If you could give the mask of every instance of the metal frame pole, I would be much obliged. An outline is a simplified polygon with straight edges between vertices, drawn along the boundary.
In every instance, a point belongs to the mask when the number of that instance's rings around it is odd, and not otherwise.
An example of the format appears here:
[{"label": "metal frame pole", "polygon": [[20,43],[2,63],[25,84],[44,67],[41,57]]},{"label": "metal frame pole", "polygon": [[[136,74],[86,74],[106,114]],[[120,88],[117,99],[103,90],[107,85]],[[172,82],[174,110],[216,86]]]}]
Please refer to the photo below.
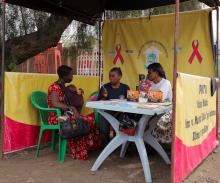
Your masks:
[{"label": "metal frame pole", "polygon": [[[219,10],[218,6],[216,7],[217,15],[216,13],[217,18],[216,16],[217,24],[217,38],[216,43],[217,55],[216,53],[217,57],[217,61],[218,61],[218,56],[219,42]],[[217,62],[218,65],[219,68],[219,62]],[[218,72],[218,76],[219,78],[219,74]]]},{"label": "metal frame pole", "polygon": [[99,26],[98,31],[99,29],[98,34],[98,52],[99,66],[99,72],[98,70],[99,78],[99,88],[101,86],[102,82],[102,70],[101,72],[102,67],[101,52],[101,20],[99,20],[98,25]]},{"label": "metal frame pole", "polygon": [[217,31],[215,45],[216,45],[215,48],[215,53],[214,57],[217,68],[216,71],[216,76],[218,77],[216,87],[217,92],[216,97],[216,136],[218,140],[218,136],[219,120],[219,101],[220,103],[219,96],[220,98],[219,89],[219,67],[218,52],[219,44],[218,46],[219,42],[218,44],[219,36],[219,11],[218,4],[216,0],[212,0],[212,2],[215,8],[216,12],[216,27],[218,28],[214,29]]},{"label": "metal frame pole", "polygon": [[215,4],[216,10],[216,18],[217,24],[217,28],[216,32],[217,30],[216,46],[216,54],[217,70],[217,75],[218,79],[217,84],[217,94],[216,109],[217,110],[216,113],[217,116],[216,123],[217,132],[216,135],[218,139],[219,123],[220,125],[219,117],[220,113],[219,115],[219,104],[220,100],[219,99],[220,95],[219,90],[219,61],[218,57],[219,53],[219,9],[217,5],[217,3]]},{"label": "metal frame pole", "polygon": [[5,4],[6,6],[5,0],[2,0],[3,11],[2,18],[2,52],[1,69],[1,130],[0,153],[2,159],[3,157],[3,146],[4,130],[4,82],[5,66]]},{"label": "metal frame pole", "polygon": [[172,152],[171,156],[172,160],[171,165],[171,181],[174,183],[175,181],[175,177],[174,179],[175,173],[175,138],[176,114],[176,90],[177,72],[177,66],[178,52],[177,47],[178,49],[178,45],[179,27],[179,0],[176,0],[175,9],[175,20],[174,37],[174,56],[173,73],[173,98],[172,105],[173,103],[172,118]]}]

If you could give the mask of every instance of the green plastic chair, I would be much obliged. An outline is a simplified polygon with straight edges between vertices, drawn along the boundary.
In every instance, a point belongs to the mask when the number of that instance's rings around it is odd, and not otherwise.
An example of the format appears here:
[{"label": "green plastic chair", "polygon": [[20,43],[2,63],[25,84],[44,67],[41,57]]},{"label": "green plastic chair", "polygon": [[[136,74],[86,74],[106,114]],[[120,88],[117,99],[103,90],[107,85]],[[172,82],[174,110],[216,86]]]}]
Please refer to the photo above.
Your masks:
[{"label": "green plastic chair", "polygon": [[[56,125],[50,125],[48,122],[48,112],[53,112],[57,113],[58,118],[59,117],[61,116],[61,112],[60,109],[56,108],[48,108],[47,101],[47,94],[41,91],[36,91],[32,93],[31,97],[31,101],[34,106],[39,110],[40,118],[40,131],[37,148],[36,157],[39,157],[40,145],[44,130],[52,130],[51,149],[53,151],[55,150],[56,140],[56,131],[60,131],[60,123],[59,123]],[[59,143],[58,158],[59,162],[63,163],[65,161],[66,151],[67,141],[66,139],[62,139],[59,135]]]},{"label": "green plastic chair", "polygon": [[[96,122],[97,126],[100,127],[100,120],[99,115],[97,109],[93,109],[95,122]],[[90,101],[90,97],[94,96],[98,96],[98,93],[100,92],[96,91],[91,94],[90,95],[88,99],[88,101]]]}]

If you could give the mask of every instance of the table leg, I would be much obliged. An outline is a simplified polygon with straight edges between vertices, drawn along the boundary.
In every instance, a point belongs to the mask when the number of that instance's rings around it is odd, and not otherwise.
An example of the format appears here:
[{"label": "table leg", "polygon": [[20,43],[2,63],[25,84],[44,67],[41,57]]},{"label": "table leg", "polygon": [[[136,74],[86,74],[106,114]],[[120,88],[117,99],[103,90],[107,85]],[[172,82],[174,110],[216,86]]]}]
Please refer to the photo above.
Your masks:
[{"label": "table leg", "polygon": [[[138,123],[138,124],[134,138],[138,136],[139,138],[143,138],[144,131],[146,127],[147,123],[148,125],[148,119],[149,121],[150,117],[151,116],[143,115],[140,119]],[[130,142],[128,140],[127,142],[123,144],[121,149],[120,156],[122,158],[124,158],[125,155]]]},{"label": "table leg", "polygon": [[103,110],[98,110],[98,114],[99,113],[110,123],[114,130],[115,130],[116,134],[119,132],[119,123],[117,119],[115,117],[108,113]]},{"label": "table leg", "polygon": [[126,135],[119,132],[119,124],[118,120],[108,113],[102,110],[99,110],[99,112],[102,116],[106,118],[106,119],[112,126],[116,132],[116,136],[106,147],[99,156],[92,168],[91,171],[96,171],[107,157],[118,147],[122,144],[123,144],[123,146],[121,152],[121,157],[123,157],[126,152],[129,142],[129,141],[133,141],[136,145],[138,150],[141,161],[144,171],[145,178],[146,182],[152,182],[149,164],[146,149],[144,143],[144,139],[143,141],[146,126],[150,118],[151,117],[147,115],[143,115],[139,121],[136,131],[135,135],[131,137],[131,136]]},{"label": "table leg", "polygon": [[171,164],[170,160],[168,156],[162,147],[158,142],[152,135],[148,134],[144,137],[144,141],[147,143],[157,151],[166,163],[167,164]]},{"label": "table leg", "polygon": [[125,154],[130,143],[128,140],[127,142],[125,142],[122,146],[120,154],[120,158],[124,158]]},{"label": "table leg", "polygon": [[147,143],[158,152],[163,159],[166,163],[167,164],[171,164],[170,160],[168,156],[165,151],[159,143],[151,134],[152,130],[156,127],[157,123],[157,122],[160,118],[163,115],[158,115],[156,116],[152,119],[151,119],[149,123],[149,127],[147,131],[145,132],[144,137],[144,141]]},{"label": "table leg", "polygon": [[116,137],[111,140],[111,141],[105,148],[101,153],[91,169],[91,171],[96,171],[107,157],[118,147],[122,144],[126,142],[128,140],[128,136],[126,135],[121,134],[117,134]]},{"label": "table leg", "polygon": [[152,182],[150,169],[149,164],[148,158],[146,150],[143,139],[139,138],[136,138],[135,143],[137,147],[138,152],[140,157],[144,172],[145,180],[147,182]]},{"label": "table leg", "polygon": [[126,142],[128,140],[128,136],[120,133],[119,130],[119,123],[117,119],[115,117],[108,113],[103,110],[98,110],[98,111],[111,125],[114,129],[116,133],[116,135],[111,141],[105,148],[101,153],[99,156],[91,169],[91,171],[96,171],[107,157],[118,147],[122,144]]}]

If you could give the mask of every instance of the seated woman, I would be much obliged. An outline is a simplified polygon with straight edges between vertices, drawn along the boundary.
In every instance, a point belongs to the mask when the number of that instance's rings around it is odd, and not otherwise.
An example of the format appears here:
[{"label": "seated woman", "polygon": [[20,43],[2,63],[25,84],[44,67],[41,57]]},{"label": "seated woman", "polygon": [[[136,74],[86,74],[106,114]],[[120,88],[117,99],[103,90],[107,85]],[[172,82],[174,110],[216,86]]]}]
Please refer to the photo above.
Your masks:
[{"label": "seated woman", "polygon": [[[119,99],[125,99],[127,96],[127,91],[130,89],[128,85],[121,83],[120,81],[122,77],[122,72],[120,68],[119,67],[115,67],[111,69],[109,73],[109,78],[110,82],[106,84],[103,85],[100,90],[98,96],[98,100],[102,100]],[[101,115],[100,117],[100,130],[102,142],[103,147],[107,145],[110,139],[110,125]],[[113,111],[110,111],[108,112],[115,116],[119,113]]]},{"label": "seated woman", "polygon": [[125,99],[127,96],[127,91],[130,90],[129,86],[120,82],[120,81],[122,77],[122,72],[120,68],[119,67],[115,67],[111,69],[109,73],[109,83],[103,85],[100,90],[98,96],[98,100],[102,100],[119,99]]},{"label": "seated woman", "polygon": [[[166,80],[165,72],[163,69],[163,68],[160,63],[153,63],[148,66],[148,71],[147,80],[148,78],[151,82],[152,80],[151,88],[149,89],[154,90],[158,90],[162,91],[163,95],[163,101],[173,102],[172,101],[172,88],[170,82],[171,81]],[[159,142],[164,143],[171,143],[172,137],[171,138],[172,128],[172,111],[170,111],[162,116],[158,122],[156,127],[153,131],[152,134]]]},{"label": "seated woman", "polygon": [[[62,113],[63,113],[71,108],[74,113],[76,117],[81,117],[90,127],[90,131],[88,135],[80,138],[76,140],[74,139],[69,139],[68,144],[68,151],[74,159],[78,159],[85,160],[88,158],[88,150],[92,150],[96,149],[101,146],[100,145],[100,141],[99,134],[98,130],[96,130],[95,125],[94,118],[87,116],[79,116],[79,114],[77,110],[74,106],[70,106],[66,104],[66,95],[63,90],[65,89],[65,84],[71,82],[73,78],[73,72],[72,68],[65,65],[63,65],[58,68],[57,72],[59,77],[58,81],[55,82],[50,85],[48,89],[48,107],[53,108],[57,108],[61,109]],[[58,119],[56,113],[48,113],[48,121],[50,125],[56,124],[58,123]],[[72,119],[73,121],[71,122],[74,122],[74,118]]]}]

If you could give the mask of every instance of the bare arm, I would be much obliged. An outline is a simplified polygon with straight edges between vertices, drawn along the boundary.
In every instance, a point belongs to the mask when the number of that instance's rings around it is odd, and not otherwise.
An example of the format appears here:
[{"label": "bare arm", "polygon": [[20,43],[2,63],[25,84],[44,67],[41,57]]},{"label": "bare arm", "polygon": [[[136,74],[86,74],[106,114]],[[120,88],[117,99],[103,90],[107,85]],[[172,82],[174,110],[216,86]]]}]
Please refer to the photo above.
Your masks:
[{"label": "bare arm", "polygon": [[64,110],[68,109],[68,106],[67,105],[62,103],[62,102],[59,101],[59,97],[58,93],[57,93],[54,91],[52,91],[51,94],[52,104],[54,108],[59,108]]},{"label": "bare arm", "polygon": [[79,117],[78,111],[77,111],[75,107],[66,105],[59,101],[59,97],[58,93],[57,93],[54,91],[52,91],[51,94],[52,104],[54,108],[58,108],[64,110],[68,110],[70,107],[74,113],[75,116],[78,117]]}]

